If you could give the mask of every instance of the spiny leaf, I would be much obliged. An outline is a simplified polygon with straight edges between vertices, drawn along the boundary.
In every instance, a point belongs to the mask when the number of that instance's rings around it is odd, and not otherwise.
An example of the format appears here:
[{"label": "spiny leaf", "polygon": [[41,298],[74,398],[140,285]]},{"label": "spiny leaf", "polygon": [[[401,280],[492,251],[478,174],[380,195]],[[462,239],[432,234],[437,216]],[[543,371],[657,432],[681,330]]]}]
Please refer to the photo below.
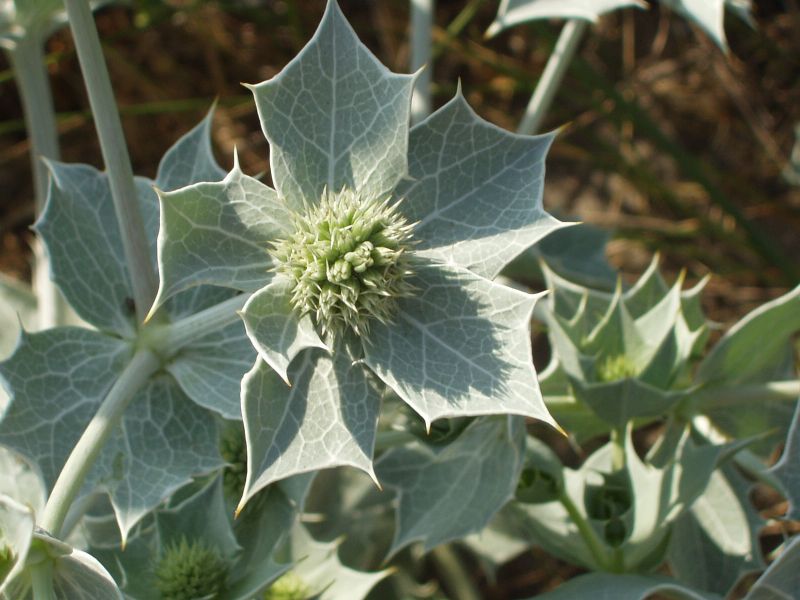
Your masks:
[{"label": "spiny leaf", "polygon": [[251,296],[244,308],[242,315],[251,343],[257,348],[262,359],[289,385],[288,370],[290,362],[304,349],[315,348],[328,349],[317,333],[310,315],[299,317],[291,302],[292,282],[283,277],[279,277]]},{"label": "spiny leaf", "polygon": [[243,174],[237,163],[231,172],[220,183],[198,183],[173,192],[161,192],[161,227],[158,244],[158,259],[161,282],[154,309],[178,292],[200,284],[211,284],[253,292],[267,282],[273,261],[268,252],[270,242],[289,234],[290,214],[274,190]]},{"label": "spiny leaf", "polygon": [[532,364],[529,337],[529,320],[537,296],[525,294],[491,282],[455,266],[436,265],[419,268],[415,279],[410,282],[420,289],[416,297],[401,299],[394,323],[374,325],[364,349],[366,364],[429,424],[438,418],[508,413],[533,417],[555,425],[542,401]]},{"label": "spiny leaf", "polygon": [[418,241],[417,252],[426,258],[459,265],[491,279],[518,254],[550,233],[567,226],[544,211],[542,204],[545,156],[553,139],[552,135],[530,137],[511,134],[479,118],[469,106],[459,90],[455,98],[411,131],[409,146],[409,178],[401,182],[396,191],[396,196],[403,199],[403,213],[413,222],[418,222],[414,235]]},{"label": "spiny leaf", "polygon": [[260,357],[242,382],[242,406],[248,446],[248,475],[240,509],[260,490],[270,483],[297,474],[340,465],[347,465],[362,469],[374,478],[372,459],[380,400],[379,394],[367,379],[363,366],[354,362],[346,350],[340,349],[329,357],[324,351],[311,349],[304,352],[289,368],[289,380],[293,382],[291,389]]},{"label": "spiny leaf", "polygon": [[330,0],[316,34],[299,54],[273,79],[252,87],[263,130],[270,143],[272,175],[279,193],[296,209],[319,198],[324,188],[336,193],[345,187],[363,192],[375,198],[392,191],[407,169],[408,122],[414,76],[394,74],[384,67],[359,40],[334,0]]},{"label": "spiny leaf", "polygon": [[385,454],[376,465],[378,476],[386,486],[397,490],[399,498],[396,520],[397,524],[390,554],[394,553],[413,541],[421,540],[427,550],[442,543],[458,539],[483,528],[493,516],[513,495],[522,465],[524,446],[524,422],[518,417],[496,417],[477,419],[454,441],[441,447],[432,447],[421,443],[394,449]]}]

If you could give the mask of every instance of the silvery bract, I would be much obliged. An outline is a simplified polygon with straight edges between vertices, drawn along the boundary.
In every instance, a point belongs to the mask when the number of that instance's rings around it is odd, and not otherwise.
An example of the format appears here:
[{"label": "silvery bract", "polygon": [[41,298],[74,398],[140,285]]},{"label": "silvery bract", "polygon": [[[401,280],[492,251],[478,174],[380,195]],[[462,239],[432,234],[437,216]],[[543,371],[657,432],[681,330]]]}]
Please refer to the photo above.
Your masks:
[{"label": "silvery bract", "polygon": [[[376,379],[389,386],[429,424],[435,419],[508,413],[532,417],[554,424],[541,398],[531,360],[528,323],[536,298],[491,281],[512,258],[563,224],[544,212],[541,203],[545,155],[553,136],[526,137],[509,134],[478,118],[460,94],[409,133],[409,108],[414,76],[389,73],[358,39],[335,2],[330,1],[317,33],[301,53],[274,79],[252,87],[264,132],[270,143],[273,189],[242,173],[237,164],[223,182],[199,184],[161,195],[162,227],[159,237],[160,288],[156,307],[176,293],[199,284],[226,286],[251,294],[242,315],[259,358],[242,385],[242,411],[247,433],[249,470],[243,502],[269,483],[297,473],[348,464],[373,474],[372,457],[381,396]],[[345,210],[341,217],[319,207],[323,197]],[[325,324],[341,322],[334,336]],[[362,212],[352,203],[358,197]]]}]

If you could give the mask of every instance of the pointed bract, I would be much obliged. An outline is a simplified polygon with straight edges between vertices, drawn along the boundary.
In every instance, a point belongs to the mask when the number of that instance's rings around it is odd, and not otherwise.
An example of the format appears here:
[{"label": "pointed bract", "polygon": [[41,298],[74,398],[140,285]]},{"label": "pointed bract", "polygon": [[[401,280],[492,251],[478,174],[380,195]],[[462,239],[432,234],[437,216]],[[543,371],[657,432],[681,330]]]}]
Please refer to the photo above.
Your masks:
[{"label": "pointed bract", "polygon": [[360,41],[334,0],[330,0],[317,32],[300,53],[273,79],[252,87],[263,130],[270,143],[272,174],[277,189],[290,205],[297,209],[320,198],[324,188],[338,193],[345,186],[377,198],[390,192],[407,170],[408,125],[414,76],[394,74],[384,67]]}]

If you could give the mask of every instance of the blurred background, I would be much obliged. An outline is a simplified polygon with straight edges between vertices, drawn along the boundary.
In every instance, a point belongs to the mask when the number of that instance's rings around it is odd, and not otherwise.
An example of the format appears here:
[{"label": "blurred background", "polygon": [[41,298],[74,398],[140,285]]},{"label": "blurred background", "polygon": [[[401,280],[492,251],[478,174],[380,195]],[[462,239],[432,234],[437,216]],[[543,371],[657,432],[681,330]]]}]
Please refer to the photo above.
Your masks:
[{"label": "blurred background", "polygon": [[[756,0],[755,28],[729,15],[726,27],[731,52],[724,54],[701,30],[654,1],[650,10],[625,9],[606,16],[588,34],[545,123],[545,129],[562,128],[549,156],[544,207],[614,232],[606,251],[609,262],[629,279],[641,273],[657,251],[665,271],[673,277],[685,269],[688,285],[709,274],[714,275],[703,298],[710,317],[725,324],[800,282],[800,174],[789,166],[800,116],[800,2],[796,0]],[[247,174],[268,173],[268,152],[250,94],[239,82],[257,83],[274,75],[300,50],[314,31],[324,8],[325,0],[135,0],[126,6],[106,6],[97,17],[136,172],[152,178],[163,152],[219,99],[213,136],[219,162],[228,169],[236,146]],[[498,8],[497,0],[439,0],[436,13],[433,77],[435,107],[452,98],[460,78],[466,98],[481,116],[504,128],[514,130],[559,33],[561,23],[542,21],[514,28],[488,41],[483,37]],[[29,276],[28,245],[33,214],[32,187],[21,105],[7,64],[0,61],[0,271],[25,279]],[[102,165],[70,32],[63,30],[50,40],[47,49],[65,161]],[[409,71],[409,2],[405,0],[339,0],[360,37],[389,68],[403,73]]]}]

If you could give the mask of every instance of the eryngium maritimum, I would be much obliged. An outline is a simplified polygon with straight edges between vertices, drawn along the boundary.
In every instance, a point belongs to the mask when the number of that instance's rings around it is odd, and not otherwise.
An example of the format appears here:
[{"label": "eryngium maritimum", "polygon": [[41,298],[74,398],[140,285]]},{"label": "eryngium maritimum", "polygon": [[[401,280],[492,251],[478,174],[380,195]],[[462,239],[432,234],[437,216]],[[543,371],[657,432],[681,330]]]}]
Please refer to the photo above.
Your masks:
[{"label": "eryngium maritimum", "polygon": [[390,321],[397,298],[408,296],[413,288],[407,281],[412,272],[408,250],[411,244],[413,226],[397,211],[398,203],[391,203],[389,198],[370,199],[355,191],[345,188],[336,193],[324,189],[320,202],[308,207],[303,215],[295,215],[295,232],[287,238],[275,243],[272,253],[277,262],[277,271],[292,280],[292,305],[301,314],[311,313],[320,334],[332,340],[348,328],[358,335],[367,334],[372,319],[385,323]]}]

